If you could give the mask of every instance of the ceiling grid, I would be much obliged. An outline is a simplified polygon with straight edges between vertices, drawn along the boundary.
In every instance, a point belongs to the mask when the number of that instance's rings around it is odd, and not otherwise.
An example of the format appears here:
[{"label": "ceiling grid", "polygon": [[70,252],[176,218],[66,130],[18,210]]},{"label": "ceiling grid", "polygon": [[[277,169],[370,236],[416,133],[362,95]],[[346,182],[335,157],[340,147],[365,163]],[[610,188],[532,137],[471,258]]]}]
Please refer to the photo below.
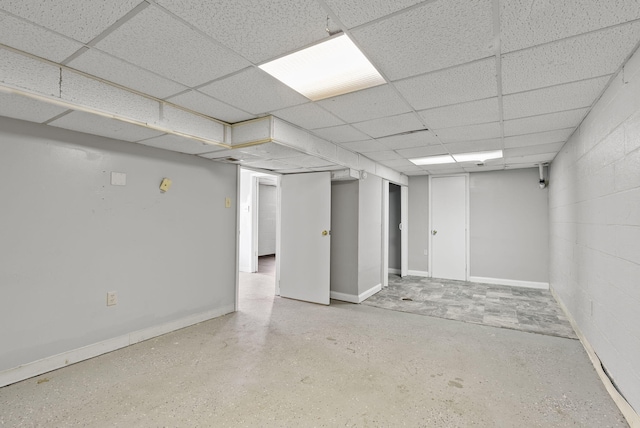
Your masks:
[{"label": "ceiling grid", "polygon": [[[0,86],[31,85],[49,92],[46,67],[53,65],[99,82],[89,85],[76,78],[74,102],[91,102],[103,110],[101,119],[89,120],[86,107],[69,113],[69,105],[41,105],[47,95],[21,99],[15,93],[0,92],[0,115],[71,128],[213,159],[243,158],[234,163],[252,163],[274,171],[301,172],[345,166],[330,156],[311,159],[313,144],[332,143],[370,169],[373,162],[407,175],[415,175],[530,167],[552,159],[635,50],[640,40],[640,4],[635,0],[545,2],[486,0],[399,0],[391,3],[378,0],[326,0],[257,2],[249,0],[123,0],[115,3],[98,0],[62,0],[54,3],[35,0],[0,0],[0,52],[20,53],[26,58],[40,58],[46,66],[8,56],[0,67]],[[326,31],[328,15],[330,31],[346,33],[386,80],[384,85],[313,102],[260,70],[259,65],[330,38]],[[280,159],[274,150],[241,152],[245,149],[225,150],[186,137],[210,135],[205,123],[238,123],[270,115],[304,130],[306,143],[287,147],[295,155]],[[130,92],[167,106],[177,134],[155,135],[159,130],[138,131],[133,123],[108,125],[109,117],[130,114],[136,105],[125,105],[128,96],[109,87]],[[418,167],[409,158],[503,149],[503,159],[487,161],[482,169],[471,163]]]}]

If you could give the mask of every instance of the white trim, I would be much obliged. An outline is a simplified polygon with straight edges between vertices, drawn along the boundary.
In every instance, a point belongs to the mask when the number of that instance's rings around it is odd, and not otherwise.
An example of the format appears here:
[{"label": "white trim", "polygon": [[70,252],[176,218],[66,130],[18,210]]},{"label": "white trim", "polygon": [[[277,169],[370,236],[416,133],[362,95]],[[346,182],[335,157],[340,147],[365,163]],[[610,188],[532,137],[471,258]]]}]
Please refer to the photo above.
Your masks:
[{"label": "white trim", "polygon": [[556,293],[550,286],[551,293],[569,321],[584,348],[590,359],[600,379],[613,400],[616,404],[631,428],[640,428],[640,416],[631,406],[626,400],[618,391],[612,383],[611,380],[604,371],[602,364],[594,349],[583,334],[569,311],[563,302]]},{"label": "white trim", "polygon": [[359,303],[365,300],[380,291],[381,291],[382,287],[381,284],[377,284],[377,285],[362,293],[358,296],[359,301],[357,302]]},{"label": "white trim", "polygon": [[468,280],[471,282],[500,285],[512,286],[516,287],[529,288],[549,290],[549,282],[538,282],[515,280],[494,278],[480,277],[471,276]]},{"label": "white trim", "polygon": [[430,277],[430,276],[429,272],[426,271],[410,270],[408,271],[408,275],[412,276],[425,277]]},{"label": "white trim", "polygon": [[388,268],[388,273],[391,274],[401,275],[401,269],[393,268]]},{"label": "white trim", "polygon": [[380,291],[381,291],[382,287],[381,283],[377,285],[362,293],[358,295],[344,293],[333,291],[330,292],[330,299],[354,303],[358,304]]},{"label": "white trim", "polygon": [[384,179],[382,181],[382,254],[382,258],[381,262],[382,266],[381,273],[382,276],[381,281],[383,287],[388,287],[388,281],[389,269],[388,265],[389,257],[389,250],[389,181]]},{"label": "white trim", "polygon": [[230,313],[234,312],[234,303],[218,309],[207,311],[157,325],[75,349],[5,370],[0,373],[0,387],[5,386],[23,380],[88,359],[155,337],[208,320]]},{"label": "white trim", "polygon": [[401,194],[401,221],[402,227],[401,232],[401,271],[400,275],[403,277],[408,274],[408,232],[409,228],[408,211],[408,186],[400,186]]}]

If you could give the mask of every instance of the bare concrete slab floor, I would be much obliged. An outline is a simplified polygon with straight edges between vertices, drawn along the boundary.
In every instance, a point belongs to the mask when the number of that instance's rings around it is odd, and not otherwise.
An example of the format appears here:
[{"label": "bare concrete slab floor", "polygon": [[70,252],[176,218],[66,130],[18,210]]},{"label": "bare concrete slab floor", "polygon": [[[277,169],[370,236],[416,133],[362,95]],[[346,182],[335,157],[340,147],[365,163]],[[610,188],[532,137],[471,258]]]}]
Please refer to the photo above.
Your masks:
[{"label": "bare concrete slab floor", "polygon": [[627,425],[604,389],[578,341],[337,302],[327,307],[274,297],[272,276],[241,274],[245,292],[238,312],[0,389],[0,426],[125,426],[194,426],[375,427],[619,427]]}]

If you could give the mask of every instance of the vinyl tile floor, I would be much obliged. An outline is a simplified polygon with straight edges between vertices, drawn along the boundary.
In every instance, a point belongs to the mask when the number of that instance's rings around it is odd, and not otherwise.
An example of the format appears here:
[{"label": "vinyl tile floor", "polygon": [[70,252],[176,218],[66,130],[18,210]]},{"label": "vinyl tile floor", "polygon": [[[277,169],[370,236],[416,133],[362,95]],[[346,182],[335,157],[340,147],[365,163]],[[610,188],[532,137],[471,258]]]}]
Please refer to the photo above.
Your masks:
[{"label": "vinyl tile floor", "polygon": [[472,323],[574,339],[578,338],[556,301],[548,290],[481,284],[469,282],[411,276],[401,277],[397,275],[389,275],[389,286],[362,303],[369,306]]}]

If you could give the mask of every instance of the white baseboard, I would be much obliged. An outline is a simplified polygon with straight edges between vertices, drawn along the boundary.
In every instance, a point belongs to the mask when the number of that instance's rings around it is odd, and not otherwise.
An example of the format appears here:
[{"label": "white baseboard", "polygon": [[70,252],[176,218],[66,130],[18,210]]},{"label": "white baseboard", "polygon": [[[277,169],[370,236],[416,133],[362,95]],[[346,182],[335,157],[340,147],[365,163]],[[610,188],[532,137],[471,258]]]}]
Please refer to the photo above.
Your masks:
[{"label": "white baseboard", "polygon": [[429,272],[425,271],[412,270],[408,270],[408,275],[422,277],[430,277]]},{"label": "white baseboard", "polygon": [[401,269],[392,268],[388,268],[388,273],[391,274],[401,275]]},{"label": "white baseboard", "polygon": [[360,303],[383,289],[381,284],[377,284],[377,285],[362,293],[358,295],[358,299],[359,299],[358,303]]},{"label": "white baseboard", "polygon": [[502,285],[518,287],[540,289],[549,290],[549,282],[537,282],[514,280],[494,278],[478,277],[471,276],[469,279],[470,282],[473,282],[489,284]]},{"label": "white baseboard", "polygon": [[613,400],[616,404],[631,428],[640,428],[640,416],[631,406],[626,400],[618,391],[612,383],[610,379],[604,371],[600,360],[595,351],[579,328],[576,322],[562,300],[559,297],[554,290],[550,287],[551,293],[569,321],[590,359],[600,379]]},{"label": "white baseboard", "polygon": [[357,304],[360,303],[378,292],[382,289],[382,285],[379,284],[358,295],[344,293],[332,291],[330,293],[330,297],[331,299],[343,301]]},{"label": "white baseboard", "polygon": [[155,337],[186,327],[233,312],[234,312],[234,304],[221,308],[192,315],[176,320],[150,327],[96,343],[31,362],[0,372],[0,387],[5,386],[26,379],[75,363],[88,359]]}]

